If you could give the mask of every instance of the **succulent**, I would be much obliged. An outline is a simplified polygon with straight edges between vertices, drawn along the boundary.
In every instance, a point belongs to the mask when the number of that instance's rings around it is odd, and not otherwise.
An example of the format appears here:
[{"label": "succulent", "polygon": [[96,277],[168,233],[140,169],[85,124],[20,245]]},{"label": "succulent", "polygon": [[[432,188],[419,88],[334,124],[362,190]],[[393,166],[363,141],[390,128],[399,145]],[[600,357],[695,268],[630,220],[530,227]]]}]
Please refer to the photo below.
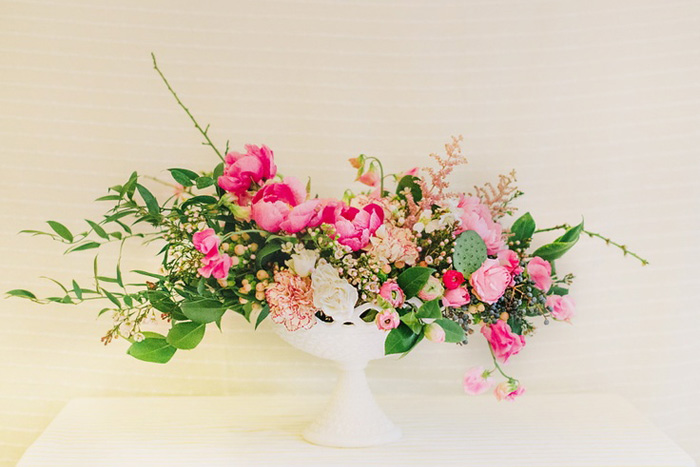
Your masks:
[{"label": "succulent", "polygon": [[487,258],[487,249],[485,244],[476,231],[468,230],[459,235],[455,240],[453,258],[453,264],[456,270],[460,272],[467,278],[482,265]]}]

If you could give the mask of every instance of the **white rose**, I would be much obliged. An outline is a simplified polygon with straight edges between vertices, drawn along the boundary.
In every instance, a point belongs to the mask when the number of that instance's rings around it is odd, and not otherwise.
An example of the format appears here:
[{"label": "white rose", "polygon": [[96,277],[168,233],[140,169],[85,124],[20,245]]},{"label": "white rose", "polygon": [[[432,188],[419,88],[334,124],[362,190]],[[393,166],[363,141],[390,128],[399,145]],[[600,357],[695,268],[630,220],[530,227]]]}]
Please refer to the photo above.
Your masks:
[{"label": "white rose", "polygon": [[358,292],[348,281],[340,277],[336,269],[325,261],[320,263],[312,273],[312,279],[313,301],[314,305],[322,310],[328,316],[337,321],[346,321],[350,319],[354,311],[354,307],[358,299]]},{"label": "white rose", "polygon": [[286,262],[286,265],[296,273],[299,277],[306,277],[312,272],[319,257],[319,253],[314,250],[303,250],[298,253],[292,254],[291,259]]}]

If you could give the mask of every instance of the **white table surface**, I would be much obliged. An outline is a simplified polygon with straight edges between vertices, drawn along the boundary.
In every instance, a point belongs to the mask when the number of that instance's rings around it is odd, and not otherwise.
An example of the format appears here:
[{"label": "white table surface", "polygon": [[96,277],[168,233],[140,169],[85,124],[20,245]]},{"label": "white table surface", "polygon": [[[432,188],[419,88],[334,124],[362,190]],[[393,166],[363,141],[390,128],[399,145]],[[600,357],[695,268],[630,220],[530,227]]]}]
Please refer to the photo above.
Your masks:
[{"label": "white table surface", "polygon": [[602,395],[529,395],[511,403],[497,402],[490,397],[449,397],[407,396],[378,399],[392,419],[403,428],[404,436],[399,442],[379,447],[356,449],[336,449],[311,445],[300,439],[299,432],[325,398],[274,396],[109,398],[84,398],[71,400],[19,461],[19,467],[53,466],[210,466],[289,465],[320,466],[348,465],[505,466],[636,466],[675,467],[695,465],[693,460],[621,397]]}]

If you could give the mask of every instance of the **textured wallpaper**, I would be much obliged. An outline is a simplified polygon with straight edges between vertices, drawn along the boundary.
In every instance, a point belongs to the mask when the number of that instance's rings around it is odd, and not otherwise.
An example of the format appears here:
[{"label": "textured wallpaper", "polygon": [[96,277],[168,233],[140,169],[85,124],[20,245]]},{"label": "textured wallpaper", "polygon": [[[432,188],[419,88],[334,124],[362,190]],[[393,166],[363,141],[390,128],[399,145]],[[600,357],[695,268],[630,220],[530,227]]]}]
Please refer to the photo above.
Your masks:
[{"label": "textured wallpaper", "polygon": [[[621,394],[700,461],[700,344],[698,263],[700,259],[700,6],[697,1],[442,1],[294,0],[231,2],[1,0],[0,17],[0,289],[28,288],[45,295],[57,290],[41,276],[89,281],[93,257],[90,251],[63,257],[61,246],[46,239],[17,235],[18,230],[43,228],[45,219],[56,219],[77,230],[102,212],[91,200],[106,194],[106,187],[123,182],[132,170],[167,179],[167,167],[210,168],[217,160],[158,79],[149,60],[152,51],[179,94],[220,145],[267,144],[274,150],[281,173],[313,179],[312,190],[326,196],[339,196],[355,175],[346,158],[362,153],[381,157],[391,172],[427,164],[427,153],[440,151],[452,135],[463,134],[469,164],[453,174],[452,186],[466,190],[516,168],[524,196],[519,203],[542,227],[585,219],[587,227],[621,240],[651,260],[645,269],[597,240],[586,238],[557,265],[561,271],[577,273],[573,291],[578,313],[572,326],[560,323],[540,329],[510,366],[533,394],[603,392]],[[255,332],[238,316],[226,316],[222,333],[211,332],[197,350],[179,353],[167,366],[147,364],[125,356],[126,343],[100,344],[110,318],[95,319],[97,307],[41,307],[20,300],[0,300],[0,466],[11,466],[70,398],[90,395],[213,395],[272,392],[325,394],[333,384],[333,367],[290,348],[265,328]],[[408,358],[370,365],[371,384],[377,393],[458,394],[464,369],[490,360],[484,341],[476,339],[466,348],[423,343]],[[125,269],[154,268],[158,263],[135,247],[127,247]],[[99,257],[105,268],[118,252],[106,249]],[[148,186],[161,197],[170,190],[154,182]]]}]

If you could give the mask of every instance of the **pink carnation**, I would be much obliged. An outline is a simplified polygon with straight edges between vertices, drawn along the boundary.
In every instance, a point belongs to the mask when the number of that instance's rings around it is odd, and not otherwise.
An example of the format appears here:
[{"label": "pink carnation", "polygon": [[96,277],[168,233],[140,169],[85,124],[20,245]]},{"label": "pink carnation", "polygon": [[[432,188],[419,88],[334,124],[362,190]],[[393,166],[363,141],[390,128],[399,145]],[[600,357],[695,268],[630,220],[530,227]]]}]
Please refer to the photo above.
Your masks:
[{"label": "pink carnation", "polygon": [[513,383],[508,381],[504,381],[495,387],[494,394],[498,401],[506,400],[507,401],[513,401],[517,397],[521,395],[525,392],[525,388],[517,383]]},{"label": "pink carnation", "polygon": [[220,239],[215,233],[214,229],[210,228],[194,233],[192,240],[195,248],[196,249],[207,257],[213,256],[217,254],[220,243]]},{"label": "pink carnation", "polygon": [[379,295],[390,304],[395,308],[397,308],[403,305],[405,298],[405,294],[396,281],[392,279],[387,281],[383,283],[379,290]]},{"label": "pink carnation", "polygon": [[488,341],[496,359],[504,363],[506,363],[511,356],[518,354],[525,345],[525,340],[524,336],[513,333],[509,325],[504,320],[499,320],[494,324],[485,325],[481,329],[482,333]]},{"label": "pink carnation", "polygon": [[542,291],[546,292],[550,289],[552,284],[551,273],[551,264],[547,261],[539,257],[533,257],[528,263],[526,268],[531,280],[533,281],[535,286]]},{"label": "pink carnation", "polygon": [[485,371],[483,366],[478,366],[473,368],[472,368],[465,373],[463,381],[463,387],[465,392],[470,395],[478,395],[483,393],[489,389],[492,385],[492,379],[487,371]]},{"label": "pink carnation", "polygon": [[448,307],[460,307],[470,302],[470,297],[466,287],[459,287],[455,289],[450,289],[445,292],[442,300],[443,306]]},{"label": "pink carnation", "polygon": [[462,209],[461,222],[454,234],[458,234],[464,231],[471,230],[476,231],[485,243],[488,255],[494,255],[505,248],[505,243],[503,237],[502,226],[493,220],[489,209],[476,197],[462,197],[457,207]]},{"label": "pink carnation", "polygon": [[398,314],[395,310],[385,309],[377,314],[375,320],[378,329],[387,331],[395,328],[399,326],[400,322],[400,318]]},{"label": "pink carnation", "polygon": [[492,304],[498,301],[512,281],[512,276],[505,267],[501,266],[497,260],[491,259],[486,259],[479,269],[476,270],[470,277],[469,281],[478,299],[486,303]]},{"label": "pink carnation", "polygon": [[552,315],[555,319],[568,322],[574,317],[575,305],[573,299],[568,296],[551,295],[547,297],[545,305],[552,308]]},{"label": "pink carnation", "polygon": [[309,329],[316,324],[315,314],[316,309],[313,303],[313,294],[311,286],[311,279],[298,276],[289,271],[283,270],[274,273],[274,283],[268,286],[265,293],[266,299],[270,309],[270,316],[275,323],[283,324],[288,331],[295,331],[301,328]]},{"label": "pink carnation", "polygon": [[516,252],[510,249],[506,249],[498,252],[497,259],[500,265],[506,268],[511,275],[515,276],[523,272],[523,269],[520,265],[520,259]]},{"label": "pink carnation", "polygon": [[214,254],[216,255],[206,257],[202,259],[202,265],[198,270],[198,272],[201,276],[206,278],[213,277],[217,279],[227,279],[229,271],[232,265],[232,258],[226,254]]},{"label": "pink carnation", "polygon": [[249,189],[253,182],[260,183],[261,181],[273,178],[276,174],[277,169],[273,157],[273,152],[266,146],[259,147],[254,145],[246,145],[246,154],[232,152],[226,155],[223,175],[218,178],[218,184],[222,189],[239,196]]},{"label": "pink carnation", "polygon": [[343,210],[335,223],[335,227],[338,243],[348,246],[354,251],[360,250],[369,244],[370,238],[382,224],[384,220],[384,212],[381,206],[371,203],[360,209],[349,207]]}]

